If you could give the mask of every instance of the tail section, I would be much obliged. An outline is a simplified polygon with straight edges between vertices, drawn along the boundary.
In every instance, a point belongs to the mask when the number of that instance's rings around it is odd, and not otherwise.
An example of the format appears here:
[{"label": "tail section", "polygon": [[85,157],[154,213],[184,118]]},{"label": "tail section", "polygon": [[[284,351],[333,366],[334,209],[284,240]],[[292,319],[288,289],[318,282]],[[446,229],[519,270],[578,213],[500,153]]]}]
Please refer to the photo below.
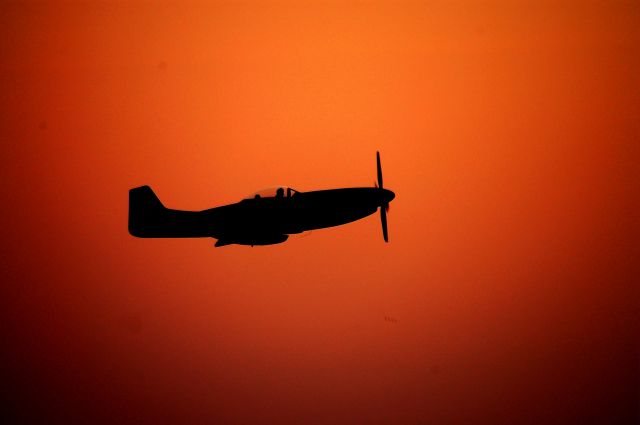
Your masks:
[{"label": "tail section", "polygon": [[154,237],[166,214],[167,210],[149,186],[142,186],[129,190],[129,203],[128,226],[129,233],[134,236],[141,237]]}]

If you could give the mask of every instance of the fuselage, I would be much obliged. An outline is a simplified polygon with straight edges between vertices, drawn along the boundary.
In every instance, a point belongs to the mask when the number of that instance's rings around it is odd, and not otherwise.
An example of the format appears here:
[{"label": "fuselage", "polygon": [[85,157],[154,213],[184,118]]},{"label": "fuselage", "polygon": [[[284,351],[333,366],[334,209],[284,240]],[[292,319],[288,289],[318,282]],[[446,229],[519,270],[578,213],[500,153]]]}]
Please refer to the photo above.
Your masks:
[{"label": "fuselage", "polygon": [[291,196],[259,197],[245,199],[240,202],[202,211],[187,211],[164,208],[160,210],[147,209],[147,214],[142,218],[145,224],[144,229],[132,229],[130,216],[130,231],[134,236],[147,237],[212,237],[229,243],[256,244],[278,243],[286,240],[287,235],[349,223],[373,214],[380,207],[388,203],[395,197],[394,193],[386,189],[374,188],[343,188],[305,192],[296,192]]},{"label": "fuselage", "polygon": [[246,199],[238,203],[203,211],[204,221],[213,224],[207,230],[217,234],[221,223],[224,231],[238,227],[238,231],[245,229],[258,232],[262,229],[270,229],[282,234],[292,234],[349,223],[375,213],[378,207],[394,198],[394,193],[385,189],[369,188],[344,188],[340,189],[324,190],[297,193],[290,197],[279,197]]}]

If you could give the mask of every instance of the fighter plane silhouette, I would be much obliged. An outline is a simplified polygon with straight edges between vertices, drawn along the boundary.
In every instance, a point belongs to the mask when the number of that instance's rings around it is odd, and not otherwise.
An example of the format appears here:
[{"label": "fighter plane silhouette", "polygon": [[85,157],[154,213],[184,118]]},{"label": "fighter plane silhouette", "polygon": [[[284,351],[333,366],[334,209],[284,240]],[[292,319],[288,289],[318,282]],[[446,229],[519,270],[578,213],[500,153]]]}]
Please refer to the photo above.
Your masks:
[{"label": "fighter plane silhouette", "polygon": [[374,187],[344,188],[303,192],[281,187],[268,193],[258,193],[237,203],[227,205],[201,211],[185,211],[166,208],[148,185],[130,189],[129,196],[128,230],[131,235],[142,238],[185,238],[208,237],[217,239],[216,247],[233,244],[246,245],[267,245],[285,242],[291,234],[346,224],[373,214],[379,207],[384,241],[388,242],[387,220],[386,215],[390,201],[396,196],[392,191],[383,188],[383,180],[379,152],[376,152],[378,184]]}]

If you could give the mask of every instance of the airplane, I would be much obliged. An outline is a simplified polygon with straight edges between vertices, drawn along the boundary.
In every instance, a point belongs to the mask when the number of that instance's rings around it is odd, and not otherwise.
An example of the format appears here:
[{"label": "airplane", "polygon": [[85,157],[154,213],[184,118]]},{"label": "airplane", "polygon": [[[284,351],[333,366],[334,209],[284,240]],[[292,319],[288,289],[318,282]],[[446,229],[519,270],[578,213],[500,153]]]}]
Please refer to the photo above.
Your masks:
[{"label": "airplane", "polygon": [[394,192],[384,188],[379,151],[376,152],[377,184],[373,187],[356,187],[302,192],[289,188],[280,187],[274,190],[255,194],[236,203],[200,211],[185,211],[166,208],[148,185],[129,189],[128,231],[133,236],[141,238],[216,238],[215,248],[232,244],[258,246],[283,243],[293,234],[346,224],[371,215],[379,208],[384,241],[388,243],[387,213],[390,201],[395,197]]}]

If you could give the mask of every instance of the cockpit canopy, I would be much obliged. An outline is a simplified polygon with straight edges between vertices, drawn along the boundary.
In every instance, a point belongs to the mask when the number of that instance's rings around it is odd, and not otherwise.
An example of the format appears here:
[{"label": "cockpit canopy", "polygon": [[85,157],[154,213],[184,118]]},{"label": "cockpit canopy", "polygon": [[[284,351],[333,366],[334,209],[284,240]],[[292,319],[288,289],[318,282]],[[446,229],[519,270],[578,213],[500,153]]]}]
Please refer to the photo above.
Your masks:
[{"label": "cockpit canopy", "polygon": [[242,199],[268,198],[276,198],[278,197],[289,198],[293,197],[300,192],[292,188],[281,186],[277,186],[260,190]]}]

